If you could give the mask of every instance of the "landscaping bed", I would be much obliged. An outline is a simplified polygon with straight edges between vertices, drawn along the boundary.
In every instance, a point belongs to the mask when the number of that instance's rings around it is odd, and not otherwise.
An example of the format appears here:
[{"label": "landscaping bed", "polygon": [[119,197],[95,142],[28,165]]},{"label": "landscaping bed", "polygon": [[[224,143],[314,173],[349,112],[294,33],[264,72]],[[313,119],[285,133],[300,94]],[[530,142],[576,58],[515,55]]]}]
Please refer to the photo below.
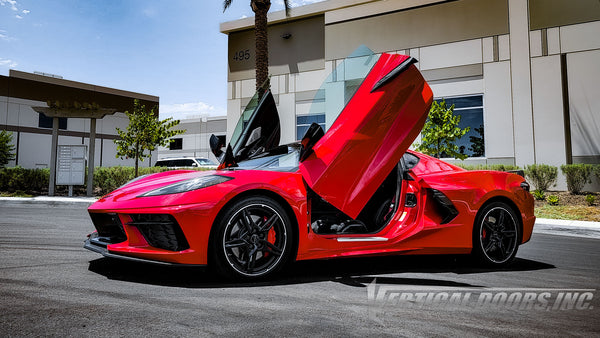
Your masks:
[{"label": "landscaping bed", "polygon": [[[558,191],[546,191],[546,197],[551,195],[558,196],[559,201],[557,205],[551,205],[546,201],[535,201],[535,215],[539,218],[545,218],[571,220],[591,221],[600,222],[600,193],[596,193],[572,194],[568,192]],[[589,195],[594,196],[595,202],[590,206],[586,200],[586,196]]]}]

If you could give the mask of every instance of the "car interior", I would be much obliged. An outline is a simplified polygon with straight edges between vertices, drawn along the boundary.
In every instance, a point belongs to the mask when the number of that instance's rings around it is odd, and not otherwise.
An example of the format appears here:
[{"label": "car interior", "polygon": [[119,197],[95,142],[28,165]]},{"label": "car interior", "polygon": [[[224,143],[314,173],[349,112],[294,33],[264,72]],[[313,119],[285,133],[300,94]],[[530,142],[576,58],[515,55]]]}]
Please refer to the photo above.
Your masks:
[{"label": "car interior", "polygon": [[318,234],[371,234],[376,233],[383,229],[390,221],[397,210],[400,202],[402,181],[408,178],[407,171],[415,166],[420,161],[418,157],[410,153],[405,153],[399,162],[390,173],[371,198],[360,213],[357,219],[353,219],[346,215],[338,209],[324,200],[311,190],[309,190],[308,195],[311,211],[311,227],[314,232]]}]

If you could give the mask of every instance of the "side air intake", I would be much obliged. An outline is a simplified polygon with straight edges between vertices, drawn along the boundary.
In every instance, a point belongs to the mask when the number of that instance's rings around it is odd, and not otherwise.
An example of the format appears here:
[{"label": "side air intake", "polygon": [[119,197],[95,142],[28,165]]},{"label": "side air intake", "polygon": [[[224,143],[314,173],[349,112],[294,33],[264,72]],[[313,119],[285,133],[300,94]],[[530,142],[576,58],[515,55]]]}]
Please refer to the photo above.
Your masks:
[{"label": "side air intake", "polygon": [[432,200],[436,208],[437,213],[441,216],[442,220],[441,220],[440,224],[446,224],[453,220],[458,214],[458,211],[448,197],[440,191],[435,189],[428,189],[429,193],[428,195]]}]

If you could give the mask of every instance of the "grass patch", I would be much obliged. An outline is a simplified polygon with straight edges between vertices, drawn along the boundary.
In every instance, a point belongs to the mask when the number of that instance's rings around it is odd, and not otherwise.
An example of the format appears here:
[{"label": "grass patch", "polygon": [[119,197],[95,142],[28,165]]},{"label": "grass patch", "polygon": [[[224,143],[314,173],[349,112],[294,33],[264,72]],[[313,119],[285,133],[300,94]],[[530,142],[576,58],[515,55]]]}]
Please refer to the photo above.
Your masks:
[{"label": "grass patch", "polygon": [[544,218],[568,220],[593,221],[600,222],[600,214],[599,207],[578,205],[565,205],[559,206],[544,205],[542,206],[536,206],[535,211],[535,216],[539,218]]},{"label": "grass patch", "polygon": [[32,197],[34,196],[21,191],[16,191],[14,192],[0,192],[0,197]]}]

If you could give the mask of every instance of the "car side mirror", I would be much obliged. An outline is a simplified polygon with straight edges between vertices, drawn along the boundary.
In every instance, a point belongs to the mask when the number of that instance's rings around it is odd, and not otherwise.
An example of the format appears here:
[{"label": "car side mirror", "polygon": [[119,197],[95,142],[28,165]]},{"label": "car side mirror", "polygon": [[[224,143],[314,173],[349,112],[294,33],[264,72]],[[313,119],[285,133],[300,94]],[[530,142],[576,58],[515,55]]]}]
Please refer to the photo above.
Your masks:
[{"label": "car side mirror", "polygon": [[216,158],[220,159],[223,153],[222,149],[225,145],[219,138],[213,134],[210,136],[209,143],[211,151]]},{"label": "car side mirror", "polygon": [[324,132],[322,127],[318,124],[313,122],[308,129],[303,137],[301,141],[300,162],[304,161],[313,151],[314,145],[324,136]]}]

